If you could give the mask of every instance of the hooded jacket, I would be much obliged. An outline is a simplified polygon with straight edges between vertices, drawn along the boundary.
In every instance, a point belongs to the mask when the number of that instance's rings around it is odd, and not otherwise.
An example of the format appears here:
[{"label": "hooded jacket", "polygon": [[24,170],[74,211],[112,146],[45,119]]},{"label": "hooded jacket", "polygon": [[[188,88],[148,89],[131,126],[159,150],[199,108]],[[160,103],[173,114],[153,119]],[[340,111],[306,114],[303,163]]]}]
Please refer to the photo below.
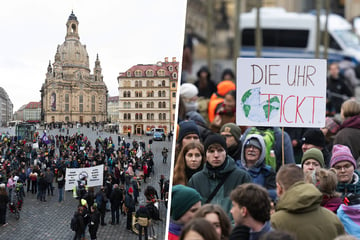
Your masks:
[{"label": "hooded jacket", "polygon": [[230,196],[230,192],[237,186],[247,182],[251,182],[251,178],[247,172],[236,167],[235,161],[231,157],[227,155],[223,165],[219,167],[214,169],[207,163],[201,171],[194,174],[188,182],[188,186],[189,186],[197,190],[200,194],[202,198],[202,203],[205,203],[213,191],[220,182],[222,178],[228,174],[230,174],[227,178],[210,203],[217,204],[221,206],[225,211],[230,214],[231,204]]},{"label": "hooded jacket", "polygon": [[[252,178],[252,182],[260,185],[266,188],[267,189],[271,189],[275,190],[276,188],[276,179],[275,181],[276,174],[274,170],[268,165],[266,165],[265,160],[265,143],[261,135],[255,134],[249,134],[245,139],[243,146],[242,145],[241,157],[240,161],[235,162],[239,167],[239,168],[244,170],[248,172]],[[245,153],[245,143],[250,139],[257,139],[261,146],[260,152],[261,150],[260,156],[255,165],[249,168],[246,166]]]},{"label": "hooded jacket", "polygon": [[340,129],[336,135],[333,144],[340,144],[345,145],[349,147],[356,161],[360,159],[360,146],[358,142],[360,138],[360,115],[358,115],[346,119],[342,124],[340,127]]},{"label": "hooded jacket", "polygon": [[295,234],[298,240],[304,240],[315,239],[324,240],[333,239],[345,233],[343,225],[334,213],[327,209],[320,206],[322,199],[322,193],[312,184],[308,184],[302,181],[299,181],[291,186],[280,198],[276,208],[276,212],[271,217],[271,223],[273,228],[277,230],[282,230],[291,232]]}]

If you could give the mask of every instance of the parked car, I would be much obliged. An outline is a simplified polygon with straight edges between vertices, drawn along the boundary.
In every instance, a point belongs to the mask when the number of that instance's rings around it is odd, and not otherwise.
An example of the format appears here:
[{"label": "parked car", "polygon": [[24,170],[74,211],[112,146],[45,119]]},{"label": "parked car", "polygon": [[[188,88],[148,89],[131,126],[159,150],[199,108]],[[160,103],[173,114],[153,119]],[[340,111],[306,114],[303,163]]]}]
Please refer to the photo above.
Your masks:
[{"label": "parked car", "polygon": [[158,132],[154,132],[153,136],[153,140],[156,141],[163,141],[164,137],[163,137],[162,133]]},{"label": "parked car", "polygon": [[152,136],[153,134],[152,128],[151,130],[149,130],[145,132],[146,136]]}]

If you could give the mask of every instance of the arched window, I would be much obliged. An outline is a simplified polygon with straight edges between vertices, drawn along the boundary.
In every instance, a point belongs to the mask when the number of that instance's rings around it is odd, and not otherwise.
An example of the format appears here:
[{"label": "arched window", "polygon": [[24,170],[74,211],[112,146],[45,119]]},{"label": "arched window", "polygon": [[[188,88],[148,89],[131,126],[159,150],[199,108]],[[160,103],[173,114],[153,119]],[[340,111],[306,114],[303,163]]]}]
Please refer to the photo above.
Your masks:
[{"label": "arched window", "polygon": [[123,93],[123,97],[127,97],[127,92],[125,90]]},{"label": "arched window", "polygon": [[151,108],[154,108],[154,102],[151,102]]},{"label": "arched window", "polygon": [[142,108],[142,102],[139,102],[139,108]]},{"label": "arched window", "polygon": [[132,114],[128,113],[128,120],[131,120],[131,115]]},{"label": "arched window", "polygon": [[158,91],[158,97],[161,97],[161,91]]},{"label": "arched window", "polygon": [[158,108],[162,108],[162,103],[160,101],[158,104]]},{"label": "arched window", "polygon": [[154,120],[154,115],[155,114],[151,113],[151,120]]},{"label": "arched window", "polygon": [[128,97],[131,97],[131,93],[132,92],[128,91]]},{"label": "arched window", "polygon": [[125,102],[124,101],[123,106],[124,109],[127,108],[127,102]]},{"label": "arched window", "polygon": [[135,87],[139,87],[139,85],[138,81],[135,81]]},{"label": "arched window", "polygon": [[159,113],[158,117],[160,121],[161,119],[162,121],[162,113]]},{"label": "arched window", "polygon": [[162,97],[166,97],[166,92],[164,91],[162,91]]},{"label": "arched window", "polygon": [[154,97],[154,91],[151,91],[151,97]]},{"label": "arched window", "polygon": [[139,113],[139,119],[142,120],[142,113]]},{"label": "arched window", "polygon": [[126,119],[127,121],[127,114],[125,112],[123,117],[125,121]]},{"label": "arched window", "polygon": [[138,102],[135,102],[135,108],[138,108]]},{"label": "arched window", "polygon": [[165,87],[165,80],[163,80],[162,83],[162,87]]},{"label": "arched window", "polygon": [[135,116],[135,120],[138,120],[138,113],[136,113]]},{"label": "arched window", "polygon": [[150,120],[150,113],[147,113],[147,120]]},{"label": "arched window", "polygon": [[142,91],[139,92],[139,97],[142,97]]},{"label": "arched window", "polygon": [[147,102],[146,104],[146,108],[150,108],[150,102]]},{"label": "arched window", "polygon": [[163,113],[162,119],[165,120],[166,120],[166,113]]}]

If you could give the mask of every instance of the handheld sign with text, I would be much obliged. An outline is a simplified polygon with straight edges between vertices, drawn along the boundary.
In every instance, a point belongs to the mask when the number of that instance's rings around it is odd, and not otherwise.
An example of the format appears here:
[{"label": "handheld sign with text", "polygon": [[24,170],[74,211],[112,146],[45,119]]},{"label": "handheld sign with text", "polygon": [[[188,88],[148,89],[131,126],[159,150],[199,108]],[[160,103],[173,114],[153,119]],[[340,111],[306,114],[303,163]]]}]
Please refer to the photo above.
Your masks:
[{"label": "handheld sign with text", "polygon": [[272,126],[295,127],[322,127],[325,125],[326,103],[326,77],[327,71],[326,60],[320,59],[282,59],[260,58],[237,58],[237,105],[236,117],[238,125],[249,126]]}]

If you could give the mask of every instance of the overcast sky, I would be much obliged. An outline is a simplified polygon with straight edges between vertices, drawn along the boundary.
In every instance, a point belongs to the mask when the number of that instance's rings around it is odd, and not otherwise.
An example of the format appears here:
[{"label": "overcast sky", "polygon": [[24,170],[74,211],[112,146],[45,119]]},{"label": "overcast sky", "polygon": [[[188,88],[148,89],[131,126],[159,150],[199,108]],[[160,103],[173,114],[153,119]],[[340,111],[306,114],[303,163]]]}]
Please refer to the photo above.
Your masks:
[{"label": "overcast sky", "polygon": [[0,47],[0,86],[4,88],[14,105],[14,111],[18,110],[21,106],[31,101],[40,101],[40,89],[45,80],[45,76],[50,59],[53,64],[57,46],[65,42],[67,19],[73,10],[79,22],[79,30],[80,42],[86,45],[89,57],[90,70],[92,75],[97,52],[101,62],[102,72],[111,97],[118,94],[117,76],[132,66],[138,64],[152,64],[162,60],[168,56],[170,61],[174,56],[180,61],[182,50],[185,22],[186,6],[186,0],[108,0],[104,1],[92,0],[66,0],[60,1],[38,0],[13,0],[0,3],[0,30],[1,34]]}]

